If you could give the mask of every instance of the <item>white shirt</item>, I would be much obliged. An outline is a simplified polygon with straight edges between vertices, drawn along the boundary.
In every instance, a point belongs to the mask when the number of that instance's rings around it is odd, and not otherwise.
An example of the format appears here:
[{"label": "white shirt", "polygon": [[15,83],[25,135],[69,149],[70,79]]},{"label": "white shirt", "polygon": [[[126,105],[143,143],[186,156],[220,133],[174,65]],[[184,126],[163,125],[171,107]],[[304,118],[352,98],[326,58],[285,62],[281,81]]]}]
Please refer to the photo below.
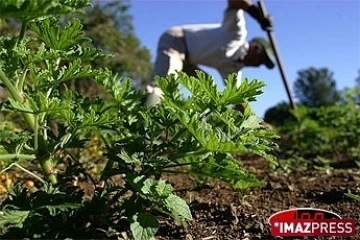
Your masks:
[{"label": "white shirt", "polygon": [[224,13],[224,17],[222,23],[212,24],[193,24],[179,26],[184,29],[185,38],[188,50],[188,59],[191,64],[198,65],[203,65],[217,69],[221,75],[223,79],[227,79],[228,74],[234,73],[238,73],[238,85],[240,84],[241,78],[241,69],[243,65],[240,61],[245,55],[248,48],[248,43],[246,42],[247,32],[245,24],[244,10],[228,9]]}]

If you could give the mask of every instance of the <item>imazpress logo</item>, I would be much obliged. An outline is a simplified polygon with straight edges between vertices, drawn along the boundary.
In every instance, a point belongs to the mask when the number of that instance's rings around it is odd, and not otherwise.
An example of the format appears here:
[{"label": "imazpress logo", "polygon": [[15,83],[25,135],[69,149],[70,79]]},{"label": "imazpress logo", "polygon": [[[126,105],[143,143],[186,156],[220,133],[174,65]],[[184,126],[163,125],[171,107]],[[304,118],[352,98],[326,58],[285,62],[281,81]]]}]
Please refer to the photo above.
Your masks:
[{"label": "imazpress logo", "polygon": [[278,212],[272,215],[268,220],[271,227],[271,232],[272,236],[355,236],[355,219],[343,219],[338,215],[332,212],[320,209],[310,208],[297,208]]}]

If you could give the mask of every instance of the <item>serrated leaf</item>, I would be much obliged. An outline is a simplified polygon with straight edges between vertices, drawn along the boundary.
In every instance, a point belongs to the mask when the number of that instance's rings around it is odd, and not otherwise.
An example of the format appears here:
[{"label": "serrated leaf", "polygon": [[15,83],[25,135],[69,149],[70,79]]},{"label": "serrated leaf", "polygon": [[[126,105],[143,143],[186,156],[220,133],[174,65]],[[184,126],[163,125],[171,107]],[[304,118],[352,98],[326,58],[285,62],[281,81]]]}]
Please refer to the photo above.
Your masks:
[{"label": "serrated leaf", "polygon": [[360,195],[356,195],[351,193],[345,193],[345,197],[346,196],[360,202]]},{"label": "serrated leaf", "polygon": [[[246,78],[241,84],[239,88],[234,89],[231,84],[231,86],[229,86],[229,90],[225,89],[221,98],[220,102],[227,105],[232,104],[239,104],[251,101],[255,101],[257,96],[263,93],[261,89],[265,86],[265,83],[257,80],[254,80],[250,81]],[[236,79],[235,75],[231,75],[228,80],[234,84],[235,79]]]},{"label": "serrated leaf", "polygon": [[89,0],[30,0],[0,0],[0,16],[4,18],[15,18],[19,19],[23,21],[30,21],[34,19],[51,15],[64,14],[76,11],[80,9],[91,5]]},{"label": "serrated leaf", "polygon": [[19,135],[15,132],[13,130],[1,129],[0,127],[0,142],[7,140],[7,141],[12,140],[10,141],[15,141],[19,139]]},{"label": "serrated leaf", "polygon": [[[131,82],[133,82],[128,78],[120,77],[116,74],[111,73],[113,72],[108,71],[104,71],[99,75],[95,76],[95,81],[99,83],[105,90],[108,93],[112,96],[113,96],[117,103],[122,104],[129,102],[128,100],[132,97],[134,92],[132,91],[134,90]],[[127,107],[130,108],[129,104],[127,104]],[[130,101],[134,102],[134,99]]]},{"label": "serrated leaf", "polygon": [[1,145],[1,142],[0,144],[0,154],[7,154],[8,153],[5,148],[5,147]]},{"label": "serrated leaf", "polygon": [[[139,176],[135,176],[137,175],[131,173],[127,173],[125,176],[126,182],[137,192],[143,193],[147,193],[150,192],[150,187],[151,189],[152,183],[143,175]],[[147,179],[149,181],[146,181]],[[145,183],[146,182],[146,185]]]},{"label": "serrated leaf", "polygon": [[108,112],[100,113],[94,110],[95,109],[91,109],[87,112],[83,114],[78,114],[73,117],[77,117],[73,119],[72,120],[71,125],[78,128],[97,127],[103,127],[114,122],[113,118],[112,120],[112,115]]},{"label": "serrated leaf", "polygon": [[141,212],[136,214],[132,217],[132,223],[131,221],[130,228],[132,233],[135,240],[150,240],[155,239],[154,237],[159,228],[159,224],[155,216],[151,215],[152,214],[146,213]]},{"label": "serrated leaf", "polygon": [[190,91],[191,94],[195,97],[199,95],[202,95],[202,93],[199,82],[196,78],[196,80],[193,78],[189,77],[183,73],[180,73],[179,76],[179,81],[186,89]]},{"label": "serrated leaf", "polygon": [[199,118],[199,115],[195,114],[191,117],[183,110],[173,102],[167,101],[166,103],[170,105],[173,108],[169,108],[172,112],[188,130],[199,142],[204,148],[210,151],[227,152],[242,152],[246,150],[245,146],[240,142],[236,143],[230,140],[223,131],[219,128],[212,128],[211,124]]},{"label": "serrated leaf", "polygon": [[49,47],[56,50],[68,51],[75,45],[90,41],[90,39],[84,37],[82,30],[82,25],[78,19],[74,19],[69,22],[65,27],[66,28],[61,28],[59,20],[55,18],[49,18],[44,20],[35,22],[29,25],[32,30],[35,31],[44,42]]},{"label": "serrated leaf", "polygon": [[159,181],[156,186],[156,190],[157,194],[161,197],[167,197],[171,194],[173,189],[171,185],[166,183],[166,181],[164,180],[159,180]]},{"label": "serrated leaf", "polygon": [[216,111],[215,113],[217,117],[229,127],[232,131],[236,131],[237,127],[235,123],[235,119],[232,117],[233,113],[234,110],[230,109],[229,109],[225,112],[221,112],[221,113]]},{"label": "serrated leaf", "polygon": [[10,98],[8,99],[11,105],[11,108],[10,106],[7,108],[15,110],[19,112],[28,113],[33,113],[33,109],[30,107],[28,103],[26,104],[21,103],[16,100],[12,99],[14,98]]},{"label": "serrated leaf", "polygon": [[5,209],[2,211],[0,211],[0,228],[2,228],[8,225],[12,225],[16,227],[22,227],[23,222],[24,222],[29,215],[30,213],[30,211],[15,210],[9,209]]},{"label": "serrated leaf", "polygon": [[[196,73],[197,77],[199,80],[199,84],[201,89],[206,95],[208,97],[216,104],[218,104],[219,99],[219,95],[217,89],[214,79],[210,76],[208,76],[203,72],[197,70]],[[194,79],[194,81],[198,81],[196,80]]]},{"label": "serrated leaf", "polygon": [[65,99],[55,98],[56,97],[51,98],[47,97],[44,93],[40,92],[37,92],[36,95],[32,95],[29,99],[29,104],[34,114],[42,113],[53,114],[57,116],[59,116],[64,112],[71,111],[71,103]]},{"label": "serrated leaf", "polygon": [[44,208],[48,210],[51,216],[55,216],[56,215],[58,211],[67,211],[80,208],[83,205],[79,203],[67,202],[62,203],[52,205],[48,204],[37,208],[40,209]]},{"label": "serrated leaf", "polygon": [[127,152],[123,150],[120,151],[122,152],[117,155],[126,163],[130,163],[129,164],[133,163],[137,163],[139,164],[141,163],[140,159],[135,155],[137,154],[134,154],[130,156],[129,156]]},{"label": "serrated leaf", "polygon": [[76,59],[76,60],[72,62],[67,66],[62,67],[60,71],[59,72],[58,79],[58,83],[62,83],[71,80],[82,78],[90,78],[101,75],[101,70],[94,70],[89,66],[83,65],[81,60],[80,59]]},{"label": "serrated leaf", "polygon": [[240,92],[236,86],[237,82],[237,79],[235,74],[231,74],[225,81],[226,85],[225,83],[226,86],[224,90],[221,95],[220,99],[219,100],[219,104],[224,104],[231,101],[231,99],[233,99],[237,98]]},{"label": "serrated leaf", "polygon": [[239,162],[229,155],[225,154],[216,154],[215,156],[211,156],[198,163],[191,166],[191,171],[195,173],[202,178],[206,177],[215,179],[219,179],[225,182],[229,183],[236,189],[245,189],[253,187],[259,187],[263,186],[263,183],[257,179],[254,175],[244,170]]},{"label": "serrated leaf", "polygon": [[165,199],[166,206],[173,216],[179,216],[184,218],[188,220],[192,220],[192,217],[190,209],[186,202],[181,198],[173,194],[170,195],[170,196]]},{"label": "serrated leaf", "polygon": [[68,143],[72,136],[73,136],[71,132],[67,133],[62,137],[60,141],[62,142],[60,144],[61,148],[65,148],[63,147]]},{"label": "serrated leaf", "polygon": [[358,167],[359,169],[360,167],[360,161],[355,161],[355,162]]},{"label": "serrated leaf", "polygon": [[256,129],[260,127],[260,123],[261,121],[258,117],[254,115],[250,115],[246,120],[244,120],[240,127],[242,128],[249,129]]},{"label": "serrated leaf", "polygon": [[146,195],[147,194],[151,194],[152,192],[152,188],[154,185],[154,181],[151,179],[147,178],[143,183],[143,186],[141,188],[141,192]]},{"label": "serrated leaf", "polygon": [[71,50],[67,52],[62,54],[63,58],[69,60],[75,60],[80,58],[83,60],[82,61],[99,59],[102,58],[106,57],[106,55],[102,53],[102,50],[90,47],[84,47],[79,45],[75,45]]},{"label": "serrated leaf", "polygon": [[239,180],[234,182],[232,185],[234,188],[239,190],[253,188],[264,187],[265,185],[265,183],[261,181],[260,181],[254,177],[249,178],[247,175],[245,178],[244,176],[244,180]]}]

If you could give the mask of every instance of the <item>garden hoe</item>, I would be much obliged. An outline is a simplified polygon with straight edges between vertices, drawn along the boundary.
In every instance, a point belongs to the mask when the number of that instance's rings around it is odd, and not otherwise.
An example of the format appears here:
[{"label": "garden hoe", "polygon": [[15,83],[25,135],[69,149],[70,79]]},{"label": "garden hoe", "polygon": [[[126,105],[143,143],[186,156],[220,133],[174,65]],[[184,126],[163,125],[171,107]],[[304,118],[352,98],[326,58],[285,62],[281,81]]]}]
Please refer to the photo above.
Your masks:
[{"label": "garden hoe", "polygon": [[[274,34],[272,31],[272,29],[268,29],[270,30],[267,30],[267,34],[272,46],[273,50],[278,66],[284,84],[289,100],[291,107],[291,108],[295,110],[296,108],[296,106],[293,100],[288,83],[286,74],[285,73],[282,61],[281,60],[278,48],[276,43]],[[268,15],[265,8],[264,2],[261,0],[259,1],[258,2],[258,6],[262,15],[262,16],[266,17]]]}]

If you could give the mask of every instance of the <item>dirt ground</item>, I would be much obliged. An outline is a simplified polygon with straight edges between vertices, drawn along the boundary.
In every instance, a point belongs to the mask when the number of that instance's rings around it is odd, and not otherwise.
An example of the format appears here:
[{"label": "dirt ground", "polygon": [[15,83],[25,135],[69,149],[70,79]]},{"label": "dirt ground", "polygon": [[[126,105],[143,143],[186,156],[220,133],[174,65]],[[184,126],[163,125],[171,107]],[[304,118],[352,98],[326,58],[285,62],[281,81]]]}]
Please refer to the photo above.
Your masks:
[{"label": "dirt ground", "polygon": [[[343,194],[349,192],[360,195],[360,169],[351,164],[339,164],[333,169],[329,171],[321,171],[313,169],[304,169],[299,167],[287,175],[281,174],[277,171],[271,171],[266,161],[257,157],[244,161],[244,166],[266,183],[266,187],[236,192],[228,186],[217,182],[205,185],[201,185],[193,178],[183,175],[173,175],[163,176],[173,184],[176,193],[188,202],[194,219],[188,225],[187,229],[178,226],[168,217],[160,217],[161,226],[156,237],[157,240],[249,240],[263,239],[267,240],[276,239],[360,239],[360,203],[347,197]],[[270,227],[267,221],[270,216],[279,211],[298,207],[310,207],[323,209],[334,212],[344,218],[353,218],[356,222],[356,238],[332,238],[328,237],[308,238],[275,238],[271,236]],[[90,188],[89,182],[85,185]]]},{"label": "dirt ground", "polygon": [[345,237],[339,238],[324,237],[310,238],[275,238],[271,236],[270,227],[267,221],[269,216],[279,211],[297,207],[313,207],[328,210],[338,214],[343,218],[354,218],[356,222],[356,237],[352,239],[360,239],[360,203],[353,200],[343,194],[349,191],[356,194],[360,194],[360,172],[359,168],[334,169],[330,171],[306,170],[300,168],[288,175],[277,174],[270,170],[266,162],[261,159],[253,159],[244,162],[247,168],[267,183],[265,187],[241,192],[235,192],[229,187],[222,184],[213,184],[199,187],[192,178],[181,176],[171,176],[167,177],[174,186],[178,195],[182,196],[189,204],[194,218],[186,230],[178,227],[168,218],[162,219],[161,226],[157,239],[163,240],[167,239],[204,240],[228,240],[283,239],[350,239]]}]

